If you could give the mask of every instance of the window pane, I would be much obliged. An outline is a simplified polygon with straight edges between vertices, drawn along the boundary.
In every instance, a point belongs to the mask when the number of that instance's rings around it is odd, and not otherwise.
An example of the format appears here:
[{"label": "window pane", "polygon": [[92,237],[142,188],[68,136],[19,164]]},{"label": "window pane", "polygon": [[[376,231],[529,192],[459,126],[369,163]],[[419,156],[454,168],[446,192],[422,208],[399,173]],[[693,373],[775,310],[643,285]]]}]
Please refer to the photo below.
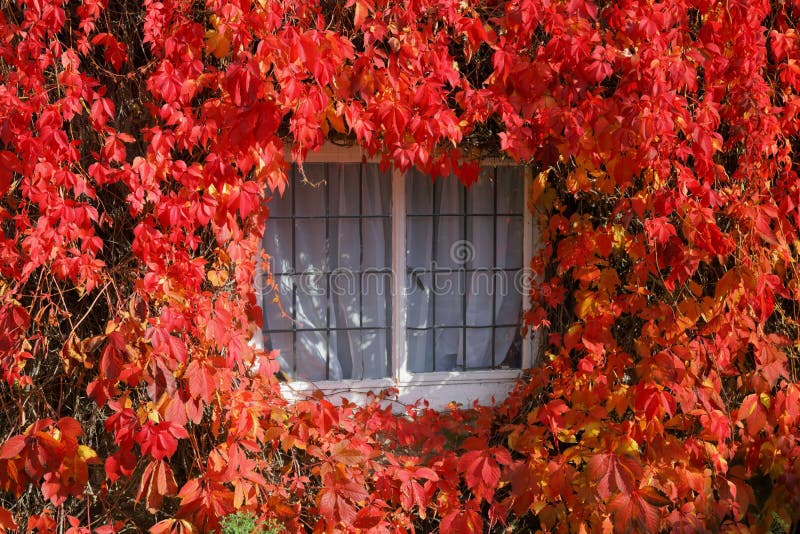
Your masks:
[{"label": "window pane", "polygon": [[433,274],[413,271],[407,275],[406,282],[407,312],[406,316],[407,326],[412,327],[428,327],[432,326],[433,297],[432,284]]},{"label": "window pane", "polygon": [[522,363],[522,339],[519,327],[504,327],[495,329],[495,351],[496,365],[500,367],[520,368]]},{"label": "window pane", "polygon": [[369,272],[361,275],[362,283],[361,288],[362,310],[362,326],[367,327],[387,327],[391,325],[391,307],[390,303],[393,302],[391,293],[392,289],[391,278],[391,273],[381,273]]},{"label": "window pane", "polygon": [[359,219],[329,219],[329,241],[330,245],[329,252],[329,263],[331,270],[339,270],[358,271],[360,267],[362,248]]},{"label": "window pane", "polygon": [[462,267],[472,254],[471,249],[471,244],[465,241],[465,221],[463,216],[440,216],[435,219],[433,237],[435,254],[434,263],[435,269],[449,269]]},{"label": "window pane", "polygon": [[[294,315],[292,290],[293,286],[292,281],[290,276],[275,276],[275,284],[277,287],[268,286],[264,285],[262,290],[264,301],[270,303],[270,305],[263,306],[263,327],[265,331],[284,330],[291,330],[293,326],[292,318]],[[279,303],[273,302],[277,295],[279,299]]]},{"label": "window pane", "polygon": [[467,336],[466,343],[467,347],[466,358],[466,368],[490,368],[492,365],[492,354],[493,350],[492,335],[492,328],[468,328],[466,335]]},{"label": "window pane", "polygon": [[432,241],[433,217],[420,217],[416,216],[407,218],[406,225],[406,240],[407,266],[410,268],[417,268],[427,270],[432,269]]},{"label": "window pane", "polygon": [[293,356],[294,352],[293,345],[294,334],[290,332],[284,333],[269,333],[265,338],[265,346],[267,350],[279,350],[280,352],[278,360],[281,368],[290,375],[293,375],[294,365],[294,360]]},{"label": "window pane", "polygon": [[331,311],[331,328],[352,328],[361,326],[361,309],[359,300],[361,295],[360,276],[356,273],[344,270],[330,274],[330,293],[329,300]]},{"label": "window pane", "polygon": [[436,326],[458,326],[464,324],[464,274],[459,272],[445,273],[435,273],[433,281],[434,305],[433,316],[434,314],[434,322]]},{"label": "window pane", "polygon": [[497,178],[498,213],[508,214],[509,213],[522,214],[524,206],[524,174],[522,168],[516,167],[506,166],[496,168]]},{"label": "window pane", "polygon": [[[452,177],[434,182],[432,195],[426,177],[414,172],[407,185],[406,258],[409,273],[406,278],[407,304],[406,316],[409,371],[414,372],[496,368],[508,352],[519,324],[522,298],[518,273],[522,267],[524,188],[522,168],[514,167],[484,167],[476,183],[469,190]],[[508,325],[499,340],[495,334],[499,325]]]},{"label": "window pane", "polygon": [[[500,271],[496,279],[495,302],[495,324],[500,325],[512,325],[521,323],[521,311],[522,295],[520,291],[519,284],[520,272],[504,272]],[[514,278],[510,278],[513,274]]]},{"label": "window pane", "polygon": [[408,215],[425,215],[433,213],[433,182],[431,178],[421,173],[420,171],[413,169],[407,173],[406,196],[406,207]]},{"label": "window pane", "polygon": [[331,370],[328,370],[328,346],[327,333],[323,331],[297,331],[296,336],[296,355],[295,359],[296,371],[296,376],[300,378],[315,381],[328,379],[342,379],[341,366],[337,360],[332,360]]},{"label": "window pane", "polygon": [[265,292],[262,299],[264,309],[266,334],[279,329],[289,330],[282,339],[285,354],[280,361],[284,369],[298,379],[314,381],[386,376],[389,368],[389,339],[391,284],[391,225],[389,217],[391,202],[391,174],[379,172],[378,165],[344,164],[305,164],[306,179],[316,185],[305,183],[297,170],[289,189],[294,193],[277,200],[289,206],[278,209],[289,218],[268,220],[264,241],[268,254],[272,255],[273,273],[276,265],[284,272],[296,272],[300,274],[278,277],[280,299],[291,318],[281,316],[281,308],[273,302],[275,291]]},{"label": "window pane", "polygon": [[471,216],[466,218],[467,232],[467,240],[461,245],[462,251],[454,250],[453,254],[457,255],[461,253],[460,258],[470,260],[464,263],[467,268],[480,269],[492,269],[495,265],[495,226],[494,228],[495,218],[490,216]]},{"label": "window pane", "polygon": [[434,371],[452,371],[463,366],[463,337],[463,328],[437,328],[435,331],[435,354]]},{"label": "window pane", "polygon": [[388,347],[387,331],[382,329],[364,330],[361,334],[361,349],[359,353],[360,357],[357,362],[358,365],[354,366],[354,373],[353,378],[382,378],[389,375],[387,356],[389,352]]},{"label": "window pane", "polygon": [[391,195],[392,177],[390,169],[382,173],[378,164],[366,164],[364,167],[364,177],[362,181],[362,214],[365,216],[391,216]]},{"label": "window pane", "polygon": [[434,214],[464,214],[466,189],[456,177],[451,176],[446,178],[437,178],[434,184]]},{"label": "window pane", "polygon": [[[292,214],[292,196],[294,193],[294,187],[290,186],[285,189],[282,197],[277,191],[268,193],[272,198],[268,205],[270,213],[270,218],[281,217],[290,217]],[[291,179],[291,170],[288,177]]]},{"label": "window pane", "polygon": [[407,330],[407,363],[409,371],[414,372],[429,372],[433,371],[433,330]]},{"label": "window pane", "polygon": [[503,228],[503,232],[498,231],[496,244],[497,248],[497,268],[518,269],[522,267],[523,217],[519,216],[510,217],[500,216],[497,221],[498,229]]},{"label": "window pane", "polygon": [[365,271],[377,269],[389,269],[391,266],[391,226],[389,218],[375,218],[371,219],[362,219],[360,227],[363,238],[363,242],[361,250],[362,258],[361,270]]},{"label": "window pane", "polygon": [[359,213],[359,200],[358,193],[361,179],[360,176],[360,165],[354,164],[330,164],[327,175],[328,179],[327,186],[329,198],[329,215],[334,216],[357,216]]},{"label": "window pane", "polygon": [[328,268],[327,255],[328,250],[326,236],[326,221],[323,219],[316,220],[312,219],[301,219],[295,221],[295,265],[297,272],[324,271]]},{"label": "window pane", "polygon": [[295,310],[295,329],[304,329],[325,328],[327,324],[327,276],[320,273],[308,273],[292,277],[295,284],[296,305]]},{"label": "window pane", "polygon": [[491,270],[483,270],[465,274],[469,282],[466,297],[467,306],[466,321],[466,325],[471,326],[491,326],[493,318],[492,309],[494,301],[494,294],[493,285],[495,281],[494,279],[497,273]]},{"label": "window pane", "polygon": [[326,184],[327,175],[324,164],[304,164],[304,171],[308,182],[304,181],[302,176],[299,170],[295,170],[294,175],[295,199],[294,216],[309,217],[317,217],[326,215],[326,193],[327,189]]},{"label": "window pane", "polygon": [[494,168],[488,167],[483,167],[480,172],[478,181],[470,186],[467,192],[467,214],[488,214],[490,215],[494,213]]},{"label": "window pane", "polygon": [[291,220],[269,220],[266,224],[264,237],[262,243],[270,258],[270,263],[273,274],[292,273],[293,265],[292,242],[292,232],[293,224]]}]

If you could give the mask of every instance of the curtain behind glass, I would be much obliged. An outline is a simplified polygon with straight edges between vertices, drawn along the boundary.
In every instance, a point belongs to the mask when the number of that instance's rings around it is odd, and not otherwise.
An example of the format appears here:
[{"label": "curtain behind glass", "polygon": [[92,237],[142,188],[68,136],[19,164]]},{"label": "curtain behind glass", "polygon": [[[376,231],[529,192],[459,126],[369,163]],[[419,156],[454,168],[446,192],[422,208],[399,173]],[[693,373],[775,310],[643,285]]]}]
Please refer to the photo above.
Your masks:
[{"label": "curtain behind glass", "polygon": [[407,188],[408,217],[406,246],[408,274],[406,283],[408,296],[407,335],[409,369],[414,372],[446,371],[506,366],[519,367],[521,363],[521,345],[519,327],[522,298],[520,284],[523,217],[522,169],[514,167],[483,168],[479,181],[467,191],[455,178],[435,181],[417,172],[412,173]]},{"label": "curtain behind glass", "polygon": [[306,164],[304,168],[309,184],[294,170],[291,184],[283,198],[276,198],[270,203],[271,216],[266,226],[264,244],[278,288],[279,305],[273,302],[275,293],[266,294],[263,303],[267,349],[279,349],[281,369],[294,378],[316,381],[325,380],[376,378],[388,376],[389,360],[391,233],[390,218],[391,181],[389,173],[381,173],[377,164]]}]

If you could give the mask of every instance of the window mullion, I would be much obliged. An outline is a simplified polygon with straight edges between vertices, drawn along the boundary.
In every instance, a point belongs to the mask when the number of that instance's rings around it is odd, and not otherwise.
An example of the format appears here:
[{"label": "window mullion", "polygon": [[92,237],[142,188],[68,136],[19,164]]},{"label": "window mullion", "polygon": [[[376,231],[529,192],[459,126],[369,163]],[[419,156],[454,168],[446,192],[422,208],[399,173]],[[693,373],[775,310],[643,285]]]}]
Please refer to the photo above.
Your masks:
[{"label": "window mullion", "polygon": [[410,377],[407,364],[406,333],[406,272],[407,268],[406,255],[406,178],[405,173],[393,167],[392,172],[392,295],[392,375],[395,380],[401,382],[408,381]]}]

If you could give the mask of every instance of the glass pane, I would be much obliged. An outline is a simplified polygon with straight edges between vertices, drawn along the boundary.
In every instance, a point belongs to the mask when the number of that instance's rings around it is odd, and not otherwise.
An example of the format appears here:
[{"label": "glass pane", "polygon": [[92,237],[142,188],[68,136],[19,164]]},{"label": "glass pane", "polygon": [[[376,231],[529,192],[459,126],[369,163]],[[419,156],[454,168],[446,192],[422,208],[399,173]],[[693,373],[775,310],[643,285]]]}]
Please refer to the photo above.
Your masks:
[{"label": "glass pane", "polygon": [[357,273],[341,270],[330,275],[330,287],[329,300],[331,311],[331,328],[352,328],[361,326],[361,310],[359,301],[361,296],[360,277]]},{"label": "glass pane", "polygon": [[495,329],[495,358],[497,367],[520,368],[522,363],[522,341],[520,329],[516,327],[510,328],[504,327]]},{"label": "glass pane", "polygon": [[433,281],[435,326],[456,326],[464,324],[463,311],[464,313],[464,278],[463,273],[455,272],[451,273],[435,273]]},{"label": "glass pane", "polygon": [[329,215],[334,216],[358,216],[360,207],[359,202],[360,168],[359,164],[347,164],[335,163],[328,165],[327,173],[328,177]]},{"label": "glass pane", "polygon": [[331,373],[331,380],[335,376],[342,379],[348,379],[353,378],[353,370],[354,356],[360,348],[360,333],[356,330],[344,330],[342,331],[334,330],[329,332],[330,361],[332,370]]},{"label": "glass pane", "polygon": [[432,330],[407,330],[407,361],[408,369],[412,372],[429,372],[433,371],[433,334]]},{"label": "glass pane", "polygon": [[308,182],[304,181],[299,171],[295,171],[295,216],[302,217],[326,216],[326,184],[327,176],[326,169],[324,164],[304,164],[304,171]]},{"label": "glass pane", "polygon": [[406,207],[408,215],[433,214],[433,180],[428,176],[413,168],[413,170],[407,173],[408,179],[406,186]]},{"label": "glass pane", "polygon": [[490,215],[494,213],[494,168],[490,167],[482,167],[478,181],[470,186],[467,192],[467,214],[488,214]]},{"label": "glass pane", "polygon": [[495,325],[513,325],[520,324],[521,320],[521,311],[522,295],[516,289],[512,289],[507,293],[499,290],[495,292],[495,312],[496,316]]},{"label": "glass pane", "polygon": [[388,327],[391,323],[391,307],[389,303],[392,295],[391,274],[370,272],[361,275],[362,281],[361,291],[362,307],[362,326],[377,327]]},{"label": "glass pane", "polygon": [[463,350],[462,346],[463,342],[462,336],[463,332],[463,328],[437,328],[435,331],[435,354],[434,371],[451,371],[463,367]]},{"label": "glass pane", "polygon": [[379,164],[366,164],[364,167],[365,177],[362,183],[362,214],[366,216],[387,216],[391,215],[391,192],[392,182],[391,169],[381,173]]},{"label": "glass pane", "polygon": [[442,269],[461,268],[474,254],[471,244],[465,240],[464,230],[465,222],[464,217],[458,216],[443,216],[437,218],[434,227],[435,269]]},{"label": "glass pane", "polygon": [[331,357],[336,359],[341,367],[341,374],[342,378],[347,380],[353,378],[358,379],[363,376],[363,371],[361,363],[361,332],[358,330],[340,330],[331,332]]},{"label": "glass pane", "polygon": [[490,270],[484,270],[466,274],[469,281],[466,297],[467,305],[466,324],[470,326],[491,326],[493,317],[492,312],[492,307],[494,300],[494,294],[493,290],[494,278],[496,273]]},{"label": "glass pane", "polygon": [[[518,271],[512,271],[496,270],[491,275],[492,293],[496,300],[496,314],[499,313],[499,306],[503,299],[514,295],[518,295],[519,290],[518,286],[520,275]],[[483,284],[486,283],[482,281],[479,283]]]},{"label": "glass pane", "polygon": [[278,362],[282,370],[291,376],[294,376],[294,334],[290,332],[284,333],[275,333],[265,332],[265,346],[267,350],[280,350]]},{"label": "glass pane", "polygon": [[450,176],[445,178],[437,178],[434,183],[435,195],[435,202],[434,209],[435,213],[444,214],[463,214],[466,189],[460,181],[454,176]]},{"label": "glass pane", "polygon": [[523,227],[523,216],[499,216],[497,219],[498,230],[497,241],[497,267],[502,268],[517,269],[522,267]]},{"label": "glass pane", "polygon": [[266,224],[264,236],[262,240],[262,245],[270,257],[270,263],[273,274],[279,274],[291,272],[293,267],[292,240],[292,232],[293,224],[291,220],[269,220]]},{"label": "glass pane", "polygon": [[510,213],[519,214],[523,213],[524,203],[524,173],[522,168],[510,166],[497,166],[496,171],[497,177],[498,213],[502,213],[506,214]]},{"label": "glass pane", "polygon": [[362,248],[359,219],[330,219],[330,227],[329,231],[330,239],[330,268],[340,270],[358,271],[360,267]]},{"label": "glass pane", "polygon": [[308,274],[296,275],[292,277],[296,286],[295,291],[296,304],[295,313],[295,329],[325,328],[327,324],[327,276],[320,273],[310,273]]},{"label": "glass pane", "polygon": [[463,250],[460,255],[460,259],[469,259],[463,264],[469,268],[480,269],[490,269],[494,267],[495,237],[495,217],[487,216],[470,216],[466,218],[467,228],[467,239],[462,246]]},{"label": "glass pane", "polygon": [[383,378],[389,375],[387,335],[387,330],[365,330],[361,332],[361,347],[360,356],[357,361],[358,365],[354,365],[354,378]]},{"label": "glass pane", "polygon": [[292,197],[294,193],[294,186],[290,183],[288,187],[284,191],[282,197],[278,191],[267,193],[273,197],[268,203],[270,214],[270,218],[279,217],[289,217],[293,214],[291,213],[292,205]]},{"label": "glass pane", "polygon": [[324,219],[318,220],[303,219],[295,221],[295,265],[297,272],[322,271],[328,269],[327,258],[326,222]]},{"label": "glass pane", "polygon": [[[263,327],[265,331],[284,330],[291,330],[293,327],[292,317],[294,316],[292,293],[293,284],[290,276],[275,276],[275,287],[264,285],[261,297],[263,317],[264,322]],[[274,301],[277,296],[279,301]]]},{"label": "glass pane", "polygon": [[373,219],[365,219],[361,221],[361,230],[363,238],[362,251],[362,270],[376,269],[387,269],[391,267],[391,226],[389,218],[377,218]]},{"label": "glass pane", "polygon": [[433,304],[432,297],[432,275],[428,273],[414,271],[409,273],[406,278],[407,308],[406,320],[409,327],[427,327],[432,326],[432,321]]},{"label": "glass pane", "polygon": [[432,240],[433,217],[408,217],[406,223],[406,243],[407,265],[410,268],[419,268],[427,270],[432,268]]},{"label": "glass pane", "polygon": [[466,363],[466,368],[490,368],[492,365],[492,353],[493,349],[492,338],[492,328],[469,328],[466,335],[467,337]]},{"label": "glass pane", "polygon": [[328,346],[327,334],[323,331],[297,331],[296,336],[296,378],[314,381],[325,380],[329,375],[331,379],[340,379],[342,375],[341,368],[338,363],[331,369],[330,373],[327,372]]}]

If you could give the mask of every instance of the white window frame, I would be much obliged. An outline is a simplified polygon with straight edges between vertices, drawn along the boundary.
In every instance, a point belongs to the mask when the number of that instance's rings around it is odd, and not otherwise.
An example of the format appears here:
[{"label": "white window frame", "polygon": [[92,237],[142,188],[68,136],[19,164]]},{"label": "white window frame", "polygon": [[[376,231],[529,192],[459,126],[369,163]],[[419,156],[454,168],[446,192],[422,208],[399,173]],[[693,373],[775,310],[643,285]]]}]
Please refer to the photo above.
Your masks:
[{"label": "white window frame", "polygon": [[[406,292],[406,249],[406,195],[407,175],[392,167],[392,203],[391,214],[392,268],[391,377],[376,379],[356,379],[316,381],[296,380],[281,383],[281,391],[284,397],[291,402],[309,398],[319,390],[330,400],[346,399],[357,404],[363,404],[371,391],[375,393],[394,387],[398,393],[390,398],[399,408],[424,399],[432,409],[442,410],[452,402],[470,405],[474,402],[487,405],[506,397],[525,369],[534,365],[540,343],[539,336],[530,332],[522,339],[522,361],[520,369],[462,370],[458,371],[412,372],[407,369],[406,318],[407,303]],[[304,163],[379,163],[378,159],[372,158],[358,146],[348,147],[326,143],[321,149],[306,156]],[[533,217],[526,203],[523,209],[523,271],[528,268],[538,244],[539,234],[533,223]],[[529,198],[531,182],[531,168],[524,166],[524,199]],[[498,166],[518,165],[507,160],[488,159],[482,161],[481,165]],[[529,291],[523,291],[522,298],[523,311],[531,307]],[[286,159],[292,159],[287,150]]]}]

